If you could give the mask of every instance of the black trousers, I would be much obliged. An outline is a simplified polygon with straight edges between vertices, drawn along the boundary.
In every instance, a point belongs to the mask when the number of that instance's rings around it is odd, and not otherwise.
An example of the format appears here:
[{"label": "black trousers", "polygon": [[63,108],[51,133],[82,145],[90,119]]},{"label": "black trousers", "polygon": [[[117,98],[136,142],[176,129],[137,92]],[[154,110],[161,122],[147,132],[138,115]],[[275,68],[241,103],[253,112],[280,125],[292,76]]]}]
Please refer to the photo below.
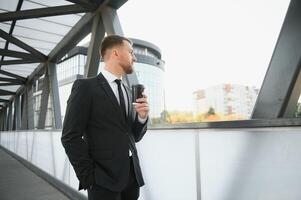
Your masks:
[{"label": "black trousers", "polygon": [[91,189],[88,189],[88,200],[138,200],[140,190],[138,186],[134,171],[133,162],[131,157],[130,162],[130,172],[128,184],[124,190],[120,192],[114,192],[100,186],[96,184],[93,185]]}]

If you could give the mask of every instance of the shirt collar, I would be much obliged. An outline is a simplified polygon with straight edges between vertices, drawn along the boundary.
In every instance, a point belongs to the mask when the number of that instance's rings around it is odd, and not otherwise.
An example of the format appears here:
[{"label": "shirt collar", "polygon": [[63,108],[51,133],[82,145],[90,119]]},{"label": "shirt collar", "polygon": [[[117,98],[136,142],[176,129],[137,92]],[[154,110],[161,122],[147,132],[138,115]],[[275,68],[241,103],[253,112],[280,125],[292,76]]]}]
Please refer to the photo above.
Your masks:
[{"label": "shirt collar", "polygon": [[120,78],[117,77],[113,74],[105,69],[104,69],[102,73],[105,78],[109,83],[113,82],[117,79],[123,80],[122,79],[122,77]]}]

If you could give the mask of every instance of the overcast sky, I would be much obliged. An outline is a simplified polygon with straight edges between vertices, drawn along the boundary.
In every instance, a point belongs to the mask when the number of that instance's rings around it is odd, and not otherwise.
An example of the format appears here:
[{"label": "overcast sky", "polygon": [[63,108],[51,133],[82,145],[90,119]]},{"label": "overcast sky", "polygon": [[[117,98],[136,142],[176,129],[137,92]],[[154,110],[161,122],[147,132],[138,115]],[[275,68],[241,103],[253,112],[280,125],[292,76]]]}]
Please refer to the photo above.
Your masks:
[{"label": "overcast sky", "polygon": [[289,0],[189,0],[182,1],[170,0],[129,0],[117,11],[125,36],[141,39],[154,43],[162,50],[162,58],[166,63],[166,71],[165,75],[166,85],[166,100],[168,110],[192,108],[192,91],[223,83],[232,83],[260,87],[271,57],[289,4]]}]

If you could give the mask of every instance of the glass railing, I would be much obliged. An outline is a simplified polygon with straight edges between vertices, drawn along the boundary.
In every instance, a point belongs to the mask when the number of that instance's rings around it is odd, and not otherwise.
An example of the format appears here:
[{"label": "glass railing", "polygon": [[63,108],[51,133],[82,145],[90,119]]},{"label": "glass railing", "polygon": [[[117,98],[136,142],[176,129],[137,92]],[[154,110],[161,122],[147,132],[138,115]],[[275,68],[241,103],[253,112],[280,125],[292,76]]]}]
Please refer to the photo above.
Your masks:
[{"label": "glass railing", "polygon": [[[300,177],[301,149],[301,121],[297,119],[288,119],[284,120],[253,120],[226,122],[220,122],[174,126],[151,127],[147,132],[143,140],[138,143],[138,151],[146,185],[141,188],[141,195],[139,200],[190,200],[203,199],[207,200],[236,199],[252,200],[260,198],[265,200],[284,199],[298,199],[301,195],[300,189],[301,181]],[[78,182],[72,167],[69,162],[60,141],[61,130],[43,131],[0,132],[0,144],[58,179],[77,190]]]}]

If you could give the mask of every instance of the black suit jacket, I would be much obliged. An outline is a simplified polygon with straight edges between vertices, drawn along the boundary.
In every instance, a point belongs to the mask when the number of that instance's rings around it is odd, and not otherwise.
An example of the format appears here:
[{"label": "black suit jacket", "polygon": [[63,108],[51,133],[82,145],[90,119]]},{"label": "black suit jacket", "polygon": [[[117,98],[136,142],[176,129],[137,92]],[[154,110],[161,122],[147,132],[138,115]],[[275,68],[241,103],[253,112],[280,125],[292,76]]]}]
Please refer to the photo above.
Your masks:
[{"label": "black suit jacket", "polygon": [[[110,86],[101,73],[96,77],[76,80],[73,85],[71,94],[68,100],[66,112],[63,127],[61,140],[70,161],[80,182],[79,189],[87,189],[94,183],[104,187],[113,191],[122,191],[128,182],[130,164],[129,153],[129,149],[131,150],[134,163],[134,169],[139,187],[144,185],[135,143],[141,140],[147,129],[147,123],[141,124],[138,120],[137,114],[133,109],[132,105],[129,103],[129,115],[127,121],[123,116],[117,100]],[[126,86],[129,100],[131,102],[130,90]]]}]

